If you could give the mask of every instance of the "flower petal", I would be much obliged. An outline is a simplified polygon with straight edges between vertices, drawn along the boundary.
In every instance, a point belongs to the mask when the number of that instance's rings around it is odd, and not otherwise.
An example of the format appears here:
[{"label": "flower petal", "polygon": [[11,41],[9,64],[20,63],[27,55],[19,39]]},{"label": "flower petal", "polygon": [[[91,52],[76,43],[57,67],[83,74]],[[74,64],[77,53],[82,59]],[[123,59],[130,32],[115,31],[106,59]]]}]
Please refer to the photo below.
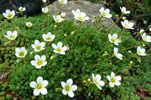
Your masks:
[{"label": "flower petal", "polygon": [[40,94],[40,90],[36,89],[34,89],[33,93],[36,97],[37,96]]},{"label": "flower petal", "polygon": [[42,83],[43,81],[43,79],[40,75],[37,79],[37,83]]},{"label": "flower petal", "polygon": [[76,91],[77,90],[77,86],[76,85],[72,85],[71,87],[71,91]]},{"label": "flower petal", "polygon": [[36,88],[37,84],[35,81],[31,81],[33,82],[30,82],[30,87],[32,88]]},{"label": "flower petal", "polygon": [[67,91],[66,92],[64,88],[62,91],[63,95],[67,95],[68,92]]},{"label": "flower petal", "polygon": [[41,88],[43,89],[40,89],[41,94],[46,95],[47,93],[47,89],[45,88]]},{"label": "flower petal", "polygon": [[42,83],[42,86],[43,88],[47,86],[48,85],[48,81],[46,80],[45,79]]},{"label": "flower petal", "polygon": [[65,82],[63,81],[61,83],[61,85],[64,89],[65,85]]},{"label": "flower petal", "polygon": [[115,85],[118,86],[122,84],[120,82],[116,82]]},{"label": "flower petal", "polygon": [[71,98],[75,95],[74,94],[72,91],[69,91],[68,94]]},{"label": "flower petal", "polygon": [[67,85],[68,83],[70,87],[73,83],[73,80],[72,79],[68,79],[66,83]]},{"label": "flower petal", "polygon": [[114,87],[114,84],[111,82],[109,82],[109,85],[112,87]]}]

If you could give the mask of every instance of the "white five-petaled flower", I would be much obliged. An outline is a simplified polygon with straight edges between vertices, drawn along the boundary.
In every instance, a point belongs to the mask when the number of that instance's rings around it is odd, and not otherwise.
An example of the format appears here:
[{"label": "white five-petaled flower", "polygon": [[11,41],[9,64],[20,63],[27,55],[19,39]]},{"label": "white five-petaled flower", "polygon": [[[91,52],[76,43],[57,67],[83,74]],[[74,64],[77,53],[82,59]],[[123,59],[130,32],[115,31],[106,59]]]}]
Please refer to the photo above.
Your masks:
[{"label": "white five-petaled flower", "polygon": [[133,28],[134,24],[134,23],[127,21],[129,20],[125,20],[123,21],[125,22],[121,21],[122,26],[127,29],[135,29]]},{"label": "white five-petaled flower", "polygon": [[16,52],[15,55],[20,58],[24,58],[27,53],[27,49],[26,51],[25,47],[20,47],[22,48],[16,48],[15,51]]},{"label": "white five-petaled flower", "polygon": [[118,53],[118,48],[114,47],[114,54],[118,59],[123,60],[122,56],[123,57],[124,56],[120,53]]},{"label": "white five-petaled flower", "polygon": [[137,48],[137,54],[141,56],[145,56],[148,55],[144,52],[147,51],[145,49],[140,47],[139,45]]},{"label": "white five-petaled flower", "polygon": [[39,52],[40,50],[44,50],[45,48],[44,49],[45,43],[46,42],[41,42],[41,43],[37,40],[35,40],[34,44],[30,45],[32,46],[32,49],[33,47],[35,52]]},{"label": "white five-petaled flower", "polygon": [[57,45],[53,44],[52,43],[52,47],[56,50],[53,50],[53,52],[61,54],[65,54],[65,52],[67,49],[67,47],[66,46],[62,47],[64,45],[60,42],[59,41]]},{"label": "white five-petaled flower", "polygon": [[67,13],[61,12],[61,14],[60,14],[62,18],[64,18],[66,14]]},{"label": "white five-petaled flower", "polygon": [[32,23],[30,22],[26,22],[26,26],[28,27],[32,27]]},{"label": "white five-petaled flower", "polygon": [[56,23],[59,23],[65,20],[59,15],[56,16],[53,16],[54,19]]},{"label": "white five-petaled flower", "polygon": [[78,8],[76,11],[72,10],[72,12],[74,16],[75,19],[79,21],[84,22],[85,20],[89,20],[89,17],[87,17],[85,12],[80,12],[80,10]]},{"label": "white five-petaled flower", "polygon": [[107,78],[110,82],[109,83],[110,86],[113,87],[114,87],[114,85],[118,86],[122,84],[119,82],[121,79],[121,77],[119,76],[115,76],[115,73],[113,72],[111,72],[111,76],[108,75]]},{"label": "white five-petaled flower", "polygon": [[108,37],[110,42],[116,44],[114,45],[119,45],[119,44],[121,41],[121,39],[117,39],[118,35],[117,34],[113,34],[111,37],[111,34],[108,34]]},{"label": "white five-petaled flower", "polygon": [[47,89],[45,88],[48,84],[48,81],[47,80],[43,80],[43,79],[40,75],[37,79],[37,82],[34,81],[30,82],[30,87],[33,88],[34,88],[33,94],[36,96],[38,96],[41,92],[42,95],[46,95],[47,93]]},{"label": "white five-petaled flower", "polygon": [[110,13],[109,15],[110,11],[111,10],[107,9],[105,10],[103,7],[99,10],[101,14],[100,13],[100,17],[111,18],[112,16]]},{"label": "white five-petaled flower", "polygon": [[42,12],[44,13],[48,13],[48,9],[49,11],[48,7],[44,7],[43,9],[42,7]]},{"label": "white five-petaled flower", "polygon": [[8,8],[6,11],[6,13],[3,13],[3,16],[8,19],[12,19],[15,15],[15,10],[10,11]]},{"label": "white five-petaled flower", "polygon": [[103,89],[99,86],[104,86],[106,84],[102,81],[101,80],[101,76],[99,75],[94,76],[93,72],[92,74],[92,78],[95,85],[101,90]]},{"label": "white five-petaled flower", "polygon": [[13,31],[7,31],[7,35],[3,35],[10,40],[15,40],[15,39],[17,36],[17,31],[11,32]]},{"label": "white five-petaled flower", "polygon": [[48,62],[44,60],[46,60],[46,56],[44,55],[40,57],[39,55],[35,55],[34,59],[35,57],[35,60],[32,60],[31,63],[34,67],[35,65],[35,68],[40,69],[41,67],[46,65],[47,63]]},{"label": "white five-petaled flower", "polygon": [[42,0],[44,4],[45,2],[46,4],[46,0]]},{"label": "white five-petaled flower", "polygon": [[73,95],[75,94],[72,92],[77,90],[77,86],[75,85],[71,85],[73,84],[73,80],[72,79],[68,79],[66,83],[63,81],[62,80],[61,85],[63,88],[62,92],[64,95],[68,95],[67,94],[71,97],[75,96]]},{"label": "white five-petaled flower", "polygon": [[55,37],[55,35],[51,35],[51,32],[46,33],[48,34],[43,34],[42,36],[45,41],[53,41]]},{"label": "white five-petaled flower", "polygon": [[143,41],[150,42],[151,42],[151,36],[146,35],[146,33],[144,33],[140,36],[142,36]]},{"label": "white five-petaled flower", "polygon": [[128,14],[130,14],[130,11],[126,11],[126,8],[124,7],[121,8],[120,6],[121,11],[123,15]]},{"label": "white five-petaled flower", "polygon": [[22,12],[26,10],[26,8],[24,7],[19,7],[19,11]]},{"label": "white five-petaled flower", "polygon": [[58,0],[61,5],[63,4],[67,4],[67,0]]}]

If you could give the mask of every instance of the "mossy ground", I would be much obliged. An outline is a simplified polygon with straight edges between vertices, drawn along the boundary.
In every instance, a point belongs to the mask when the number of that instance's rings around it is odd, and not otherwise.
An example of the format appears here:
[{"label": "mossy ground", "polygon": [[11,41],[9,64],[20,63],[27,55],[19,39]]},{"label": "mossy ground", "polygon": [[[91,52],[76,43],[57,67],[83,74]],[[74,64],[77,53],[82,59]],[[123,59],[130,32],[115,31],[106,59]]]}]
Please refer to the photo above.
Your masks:
[{"label": "mossy ground", "polygon": [[[92,27],[88,25],[82,27],[79,31],[79,25],[74,25],[73,20],[65,21],[59,24],[55,23],[52,17],[39,15],[26,18],[27,17],[19,18],[15,18],[10,21],[6,20],[0,22],[0,45],[1,49],[0,58],[0,70],[7,73],[4,73],[8,80],[0,82],[0,96],[1,100],[5,99],[9,100],[13,99],[15,100],[19,99],[28,100],[32,99],[39,100],[45,100],[52,99],[50,100],[71,99],[67,96],[63,96],[62,91],[61,82],[66,80],[70,78],[73,79],[73,83],[77,85],[78,89],[75,93],[75,98],[79,99],[106,100],[116,99],[121,100],[139,100],[141,96],[146,96],[145,100],[150,100],[151,90],[151,71],[149,65],[149,56],[141,57],[141,63],[137,61],[136,57],[129,58],[133,55],[127,52],[131,50],[134,55],[136,52],[136,46],[139,42],[131,37],[130,33],[126,32],[123,33],[122,43],[118,46],[119,52],[125,56],[123,62],[115,57],[108,59],[107,58],[113,54],[113,49],[115,45],[110,43],[106,36],[109,30],[106,26],[98,29]],[[50,32],[56,36],[52,43],[57,44],[59,41],[63,43],[63,45],[68,45],[70,49],[66,53],[65,55],[58,55],[55,59],[50,59],[51,55],[56,55],[53,51],[51,44],[45,53],[42,50],[38,53],[29,54],[34,50],[31,46],[35,40],[44,41],[42,35]],[[42,76],[44,79],[49,81],[49,85],[47,86],[48,94],[44,96],[42,95],[36,96],[38,97],[33,96],[33,89],[29,85],[31,81],[35,81],[38,76]],[[101,75],[102,79],[105,83],[105,87],[102,87],[103,90],[101,91],[94,85],[87,86],[88,81],[87,80],[88,78],[92,78],[92,73]],[[46,55],[47,65],[38,70],[30,64],[30,61],[34,59],[34,54],[42,55]],[[113,72],[122,77],[121,85],[118,87],[111,88],[108,83],[106,76]],[[25,58],[25,62],[22,58],[18,63],[16,62],[18,58],[15,55],[15,47],[24,47],[27,49],[28,53]],[[9,40],[3,36],[8,31],[15,31],[15,29],[18,33],[18,37],[13,41],[5,45]],[[122,32],[120,28],[110,31],[110,34],[118,33]],[[27,28],[25,23],[29,21],[33,23],[33,25],[31,28]],[[131,66],[129,64],[130,60],[134,62]],[[105,50],[109,55],[104,56]],[[77,32],[78,34],[78,40],[76,41]],[[71,34],[74,30],[76,34]],[[87,97],[90,92],[91,96]],[[65,33],[68,36],[64,36]],[[47,41],[46,43],[45,48],[47,45]],[[94,65],[98,63],[101,64]],[[54,26],[57,25],[57,27]]]}]

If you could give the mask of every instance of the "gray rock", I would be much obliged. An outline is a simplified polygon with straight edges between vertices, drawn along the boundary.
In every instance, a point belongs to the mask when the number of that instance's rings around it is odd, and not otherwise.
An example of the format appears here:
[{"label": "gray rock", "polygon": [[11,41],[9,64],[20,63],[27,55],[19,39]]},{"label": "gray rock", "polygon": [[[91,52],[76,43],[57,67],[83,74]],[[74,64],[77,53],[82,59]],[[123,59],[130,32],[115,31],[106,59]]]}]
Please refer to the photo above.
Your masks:
[{"label": "gray rock", "polygon": [[18,10],[18,8],[22,6],[22,7],[26,7],[26,11],[23,13],[26,15],[33,15],[33,14],[38,12],[41,11],[41,7],[43,3],[42,4],[42,0],[0,0],[0,13],[1,15],[4,11],[5,12],[6,9],[15,10],[15,8],[17,12]]},{"label": "gray rock", "polygon": [[[92,3],[88,1],[84,1],[80,0],[81,1],[67,1],[69,2],[65,5],[62,5],[62,7],[60,11],[59,7],[59,2],[57,1],[49,5],[49,10],[51,14],[52,15],[53,15],[57,12],[61,12],[59,11],[65,12],[66,13],[66,17],[64,18],[69,19],[73,19],[74,17],[72,13],[72,10],[81,9],[79,10],[86,13],[89,18],[90,16],[90,20],[86,21],[86,24],[90,24],[91,26],[95,24],[91,22],[93,21],[91,20],[94,20],[94,17],[92,16],[99,16],[100,14],[99,9],[102,7],[106,8],[105,7],[103,4],[100,4]],[[100,26],[103,25],[108,26],[108,28],[111,28],[113,24],[114,26],[114,21],[110,18],[108,19],[103,20],[100,24]],[[116,24],[114,28],[118,27],[116,26]]]}]

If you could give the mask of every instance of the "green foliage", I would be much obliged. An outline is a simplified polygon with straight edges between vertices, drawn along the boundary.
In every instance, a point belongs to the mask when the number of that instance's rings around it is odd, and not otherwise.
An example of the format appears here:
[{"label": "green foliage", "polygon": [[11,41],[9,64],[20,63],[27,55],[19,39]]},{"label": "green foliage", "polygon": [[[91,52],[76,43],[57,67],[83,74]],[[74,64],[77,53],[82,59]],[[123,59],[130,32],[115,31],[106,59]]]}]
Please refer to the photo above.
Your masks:
[{"label": "green foliage", "polygon": [[[9,67],[9,71],[4,75],[8,77],[7,82],[2,83],[2,91],[13,92],[16,96],[12,99],[16,100],[16,98],[26,100],[30,99],[43,100],[49,100],[47,99],[56,100],[64,99],[67,100],[71,98],[62,94],[61,83],[63,81],[65,81],[70,78],[73,79],[73,84],[77,84],[78,89],[75,93],[75,98],[80,98],[82,94],[83,99],[89,99],[98,100],[96,99],[109,100],[115,99],[122,100],[126,100],[130,98],[132,100],[137,100],[140,98],[133,93],[142,86],[146,86],[144,88],[151,93],[150,80],[151,80],[150,76],[151,72],[149,69],[149,62],[145,57],[141,57],[142,63],[139,63],[135,57],[128,58],[133,55],[126,51],[131,50],[134,55],[137,52],[135,47],[139,42],[135,40],[131,37],[130,33],[126,32],[123,33],[122,42],[119,46],[114,46],[116,45],[110,43],[107,37],[107,32],[109,32],[108,27],[102,27],[99,29],[92,27],[88,26],[84,26],[79,30],[78,40],[74,41],[77,34],[70,34],[78,29],[79,29],[79,25],[74,25],[72,20],[62,22],[61,24],[56,24],[52,18],[40,15],[27,18],[26,17],[20,18],[14,18],[10,23],[6,20],[2,21],[0,25],[4,24],[1,28],[0,36],[1,52],[0,69],[5,72]],[[56,35],[55,39],[52,43],[56,44],[60,41],[65,45],[69,45],[69,49],[65,55],[59,55],[52,59],[49,58],[53,55],[57,55],[52,51],[54,50],[50,44],[46,52],[42,51],[37,53],[29,54],[34,50],[31,46],[35,40],[44,41],[42,35],[49,32]],[[36,81],[38,76],[42,76],[44,80],[48,80],[49,84],[46,88],[47,88],[48,92],[45,96],[41,95],[37,96],[33,96],[33,89],[29,85],[31,81]],[[36,69],[35,67],[31,65],[30,61],[34,59],[35,54],[41,55],[46,55],[47,65],[40,69]],[[112,88],[109,85],[106,76],[109,75],[112,71],[121,76],[122,78],[121,82],[121,86]],[[102,80],[106,83],[101,92],[91,81],[90,84],[87,80],[88,78],[92,78],[92,73],[102,75]],[[22,58],[17,63],[17,58],[15,55],[15,47],[25,47],[28,52],[25,58],[25,62]],[[18,36],[14,41],[8,42],[8,39],[3,36],[9,30],[18,32]],[[113,55],[113,47],[118,47],[120,53],[124,55],[123,62],[115,57],[108,59],[107,58]],[[33,22],[33,26],[31,28],[27,28],[24,23],[28,21]],[[110,34],[118,33],[122,32],[121,31],[120,27],[115,30],[111,30]],[[11,97],[8,93],[5,97],[9,100]],[[130,61],[134,62],[133,66],[129,66]],[[109,54],[103,57],[105,50]],[[53,26],[57,25],[57,29]],[[0,96],[1,100],[4,98]],[[64,36],[65,33],[68,36]],[[90,96],[87,95],[90,94]]]}]

